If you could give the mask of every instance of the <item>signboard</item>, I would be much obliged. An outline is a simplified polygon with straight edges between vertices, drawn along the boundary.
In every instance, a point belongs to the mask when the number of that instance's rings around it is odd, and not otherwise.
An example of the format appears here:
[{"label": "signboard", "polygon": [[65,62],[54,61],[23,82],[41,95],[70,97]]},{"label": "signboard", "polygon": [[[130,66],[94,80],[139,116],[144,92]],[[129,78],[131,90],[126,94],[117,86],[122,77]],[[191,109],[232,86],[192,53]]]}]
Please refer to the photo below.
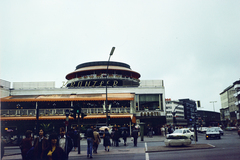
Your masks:
[{"label": "signboard", "polygon": [[136,124],[139,124],[140,123],[140,119],[136,119]]}]

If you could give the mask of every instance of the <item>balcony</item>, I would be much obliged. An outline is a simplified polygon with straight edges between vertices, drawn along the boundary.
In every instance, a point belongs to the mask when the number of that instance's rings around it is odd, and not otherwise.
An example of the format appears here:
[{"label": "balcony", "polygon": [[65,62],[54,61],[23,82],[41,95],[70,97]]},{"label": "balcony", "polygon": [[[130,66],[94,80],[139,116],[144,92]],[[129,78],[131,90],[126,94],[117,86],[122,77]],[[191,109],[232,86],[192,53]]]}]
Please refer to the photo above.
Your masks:
[{"label": "balcony", "polygon": [[234,87],[235,91],[237,88],[240,88],[240,84],[235,84]]},{"label": "balcony", "polygon": [[[5,110],[7,109],[2,109],[1,112],[1,116],[4,117],[18,117],[20,116],[25,117],[32,116],[36,116],[36,109],[13,109]],[[70,108],[62,108],[60,109],[39,109],[39,116],[64,116],[67,109],[70,110]],[[88,115],[105,115],[106,112],[102,109],[104,108],[82,108],[82,112]],[[112,114],[129,114],[130,112],[130,108],[111,108],[109,113]]]},{"label": "balcony", "polygon": [[238,97],[240,95],[240,91],[239,91],[233,95],[236,97]]},{"label": "balcony", "polygon": [[236,106],[240,105],[240,101],[238,101],[236,102],[235,103]]}]

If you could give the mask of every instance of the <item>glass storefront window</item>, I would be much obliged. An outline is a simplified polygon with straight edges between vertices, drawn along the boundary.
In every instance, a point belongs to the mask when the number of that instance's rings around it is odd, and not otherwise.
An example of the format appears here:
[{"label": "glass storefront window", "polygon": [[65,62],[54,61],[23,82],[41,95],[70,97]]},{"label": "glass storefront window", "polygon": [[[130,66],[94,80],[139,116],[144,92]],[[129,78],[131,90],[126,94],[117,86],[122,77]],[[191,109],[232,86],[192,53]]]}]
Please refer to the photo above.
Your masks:
[{"label": "glass storefront window", "polygon": [[[162,105],[162,102],[159,102],[159,99],[162,99],[161,97],[162,97],[161,95],[157,94],[142,94],[144,95],[139,95],[139,110],[155,110],[157,109],[162,110],[162,108],[158,105]],[[160,98],[158,97],[160,96]]]}]

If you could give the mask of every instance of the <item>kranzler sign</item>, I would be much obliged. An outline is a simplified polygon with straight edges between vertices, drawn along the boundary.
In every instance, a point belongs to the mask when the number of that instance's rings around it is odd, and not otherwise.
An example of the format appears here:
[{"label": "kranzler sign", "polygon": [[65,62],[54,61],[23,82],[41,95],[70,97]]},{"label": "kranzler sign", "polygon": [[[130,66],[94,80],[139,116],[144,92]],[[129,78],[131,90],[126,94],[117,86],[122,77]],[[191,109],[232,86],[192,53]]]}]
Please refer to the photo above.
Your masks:
[{"label": "kranzler sign", "polygon": [[76,87],[102,87],[106,86],[107,83],[107,86],[115,87],[119,86],[123,86],[123,81],[119,80],[108,80],[107,82],[104,80],[84,80],[82,81],[75,81],[67,84],[67,87],[73,88]]}]

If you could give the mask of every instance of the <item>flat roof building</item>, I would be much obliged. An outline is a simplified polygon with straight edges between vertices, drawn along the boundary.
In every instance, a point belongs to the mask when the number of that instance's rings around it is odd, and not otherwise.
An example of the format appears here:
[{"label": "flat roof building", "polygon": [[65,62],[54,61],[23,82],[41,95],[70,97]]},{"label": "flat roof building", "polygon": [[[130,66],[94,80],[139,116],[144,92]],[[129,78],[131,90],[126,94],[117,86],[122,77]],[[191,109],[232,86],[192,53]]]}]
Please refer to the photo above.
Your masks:
[{"label": "flat roof building", "polygon": [[[166,123],[165,110],[165,90],[163,80],[140,80],[140,75],[138,72],[131,70],[130,65],[120,62],[110,62],[108,65],[107,61],[97,61],[93,62],[88,62],[77,65],[74,71],[66,75],[67,82],[60,88],[55,88],[55,82],[13,82],[13,88],[9,88],[8,91],[9,95],[1,96],[1,117],[2,129],[13,126],[17,132],[24,133],[27,129],[36,130],[36,123],[43,124],[51,124],[51,131],[63,126],[66,119],[66,110],[71,110],[75,104],[76,105],[81,106],[81,111],[87,115],[80,121],[81,125],[93,125],[104,124],[106,121],[106,100],[108,100],[108,105],[110,119],[109,124],[113,126],[124,125],[129,127],[129,129],[140,122],[144,122],[146,125],[150,125],[155,129],[155,133],[157,133],[158,128]],[[69,126],[72,127],[77,125],[77,121],[73,117],[69,116]],[[107,65],[109,66],[107,70]]]}]

